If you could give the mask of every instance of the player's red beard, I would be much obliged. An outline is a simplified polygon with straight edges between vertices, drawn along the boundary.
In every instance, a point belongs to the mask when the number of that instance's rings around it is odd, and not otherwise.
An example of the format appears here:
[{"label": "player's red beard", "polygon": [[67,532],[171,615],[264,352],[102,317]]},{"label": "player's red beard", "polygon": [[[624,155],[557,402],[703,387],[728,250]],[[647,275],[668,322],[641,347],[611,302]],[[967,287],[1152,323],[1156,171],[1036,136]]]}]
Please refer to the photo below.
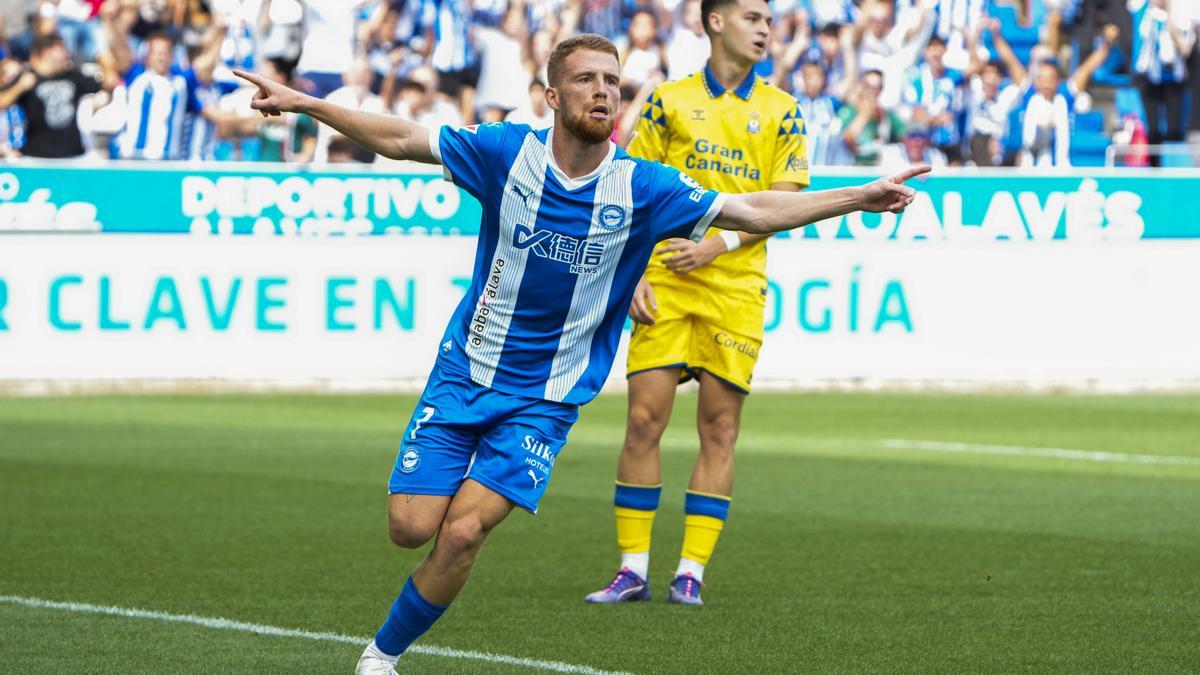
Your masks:
[{"label": "player's red beard", "polygon": [[597,120],[590,117],[590,106],[575,115],[564,115],[562,121],[566,130],[581,140],[588,143],[601,143],[611,138],[616,123],[610,112],[605,120]]}]

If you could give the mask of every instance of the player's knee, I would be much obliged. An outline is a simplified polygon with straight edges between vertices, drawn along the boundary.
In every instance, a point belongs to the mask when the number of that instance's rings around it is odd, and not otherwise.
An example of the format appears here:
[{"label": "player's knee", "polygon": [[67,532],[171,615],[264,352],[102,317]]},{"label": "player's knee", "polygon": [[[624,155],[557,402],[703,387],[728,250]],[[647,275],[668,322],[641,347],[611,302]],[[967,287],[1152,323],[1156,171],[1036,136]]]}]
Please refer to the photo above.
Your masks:
[{"label": "player's knee", "polygon": [[487,535],[487,531],[477,517],[470,515],[448,520],[442,525],[439,537],[438,546],[445,553],[453,557],[471,555],[479,549]]},{"label": "player's knee", "polygon": [[429,541],[436,533],[441,521],[441,513],[427,514],[415,509],[399,509],[393,504],[388,513],[388,526],[390,539],[396,545],[403,548],[419,548]]},{"label": "player's knee", "polygon": [[737,439],[739,427],[737,417],[729,413],[718,414],[701,416],[699,423],[699,432],[704,446],[714,452],[731,456]]},{"label": "player's knee", "polygon": [[403,520],[389,519],[389,536],[392,542],[399,547],[413,549],[421,547],[431,539],[436,532],[438,523],[436,521],[431,524],[409,519]]},{"label": "player's knee", "polygon": [[630,437],[638,445],[654,444],[660,436],[667,423],[667,413],[656,409],[652,406],[640,404],[630,406],[628,418],[628,432]]}]

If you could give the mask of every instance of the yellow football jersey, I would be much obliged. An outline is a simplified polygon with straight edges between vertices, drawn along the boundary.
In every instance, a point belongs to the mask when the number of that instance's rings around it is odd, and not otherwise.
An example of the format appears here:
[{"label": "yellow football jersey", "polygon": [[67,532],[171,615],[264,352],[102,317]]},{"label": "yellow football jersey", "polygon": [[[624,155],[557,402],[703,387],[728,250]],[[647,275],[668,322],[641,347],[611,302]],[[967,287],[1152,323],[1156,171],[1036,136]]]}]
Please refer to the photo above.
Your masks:
[{"label": "yellow football jersey", "polygon": [[[809,180],[804,120],[798,102],[789,94],[752,74],[732,92],[724,89],[707,68],[681,80],[659,85],[646,103],[628,152],[637,157],[658,161],[681,170],[706,188],[726,193],[744,193],[769,189],[773,183],[792,183],[807,188]],[[725,294],[761,295],[766,286],[766,251],[764,241],[721,255],[709,265],[688,273],[687,278]],[[666,268],[657,254],[646,271],[651,282],[663,275],[678,276]]]}]

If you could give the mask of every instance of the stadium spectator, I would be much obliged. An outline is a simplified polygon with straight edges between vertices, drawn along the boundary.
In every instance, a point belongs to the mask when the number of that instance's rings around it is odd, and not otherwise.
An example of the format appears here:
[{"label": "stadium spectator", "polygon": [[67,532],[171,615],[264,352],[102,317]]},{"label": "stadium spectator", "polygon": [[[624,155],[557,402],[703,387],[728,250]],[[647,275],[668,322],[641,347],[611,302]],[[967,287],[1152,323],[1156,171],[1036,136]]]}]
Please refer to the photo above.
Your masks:
[{"label": "stadium spectator", "polygon": [[430,62],[437,72],[440,91],[442,95],[458,102],[464,124],[474,123],[476,108],[476,88],[479,82],[481,66],[471,38],[471,7],[467,0],[428,0],[436,3],[436,12],[430,26],[422,26],[431,45],[436,34],[437,38],[430,54]]},{"label": "stadium spectator", "polygon": [[680,5],[680,19],[674,22],[666,43],[667,79],[671,81],[678,80],[702,69],[709,58],[711,47],[704,33],[701,17],[701,0],[684,0]]},{"label": "stadium spectator", "polygon": [[[1028,72],[999,31],[999,22],[993,19],[984,19],[972,31],[968,46],[973,63],[972,72],[977,73],[971,77],[966,96],[966,130],[968,155],[976,166],[998,166],[1015,162],[1015,156],[1006,157],[1005,142],[1009,135],[1009,122],[1012,111],[1021,102],[1023,88],[1028,86]],[[979,47],[980,34],[989,33],[1001,59],[981,63]],[[1006,83],[1008,74],[1013,79]]]},{"label": "stadium spectator", "polygon": [[915,124],[906,129],[901,143],[887,145],[883,147],[880,153],[880,165],[885,171],[923,164],[927,164],[935,168],[944,168],[949,164],[946,155],[934,145],[931,129]]},{"label": "stadium spectator", "polygon": [[[112,136],[113,155],[170,158],[256,157],[258,122],[246,137],[245,120],[229,119],[231,104],[214,104],[215,94],[232,90],[232,69],[262,70],[261,60],[275,58],[305,76],[295,81],[328,96],[366,60],[370,71],[369,90],[380,95],[385,111],[411,101],[415,116],[467,123],[508,116],[540,125],[550,116],[541,101],[548,57],[555,43],[587,29],[621,40],[624,88],[633,97],[651,71],[677,79],[699,68],[708,53],[700,22],[701,0],[11,0],[0,5],[0,56],[27,67],[32,41],[60,30],[83,73],[109,82],[113,103],[98,108],[82,99],[76,113],[84,150],[94,144],[100,156]],[[878,69],[885,85],[876,102],[906,125],[924,126],[951,162],[1061,164],[1069,158],[1074,115],[1090,110],[1089,76],[1103,65],[1104,86],[1131,75],[1148,115],[1145,126],[1155,143],[1180,141],[1190,131],[1200,140],[1200,49],[1194,48],[1200,1],[1168,0],[774,0],[775,38],[757,72],[803,101],[814,164],[865,162],[842,141],[841,115],[855,109],[861,72]],[[24,107],[14,103],[0,118],[0,151],[11,154],[23,143]],[[226,27],[211,80],[204,77],[207,31],[220,19]],[[173,40],[167,72],[153,78],[143,73],[152,57],[162,56],[162,38]],[[266,142],[266,156],[303,158],[302,144]],[[1117,40],[1111,41],[1106,23],[1130,27]],[[133,148],[142,134],[150,147],[170,141],[167,150]],[[1097,96],[1101,113],[1112,114],[1112,96]],[[1091,141],[1079,160],[1094,161],[1100,156]],[[149,116],[143,115],[144,90],[152,80]],[[812,95],[805,82],[824,80],[824,90]],[[108,28],[119,28],[126,39],[112,41]],[[316,160],[324,156],[327,137],[316,147]],[[1123,58],[1104,59],[1119,45]],[[421,93],[427,82],[438,88],[437,93]],[[1061,144],[1056,128],[1067,119]],[[1055,62],[1072,77],[1052,72]],[[1164,10],[1171,21],[1154,21]]]},{"label": "stadium spectator", "polygon": [[474,29],[475,47],[480,57],[478,88],[475,99],[479,120],[485,122],[502,121],[508,113],[522,106],[526,102],[529,79],[525,57],[525,50],[522,38],[526,35],[523,4],[513,1],[505,12],[499,29],[479,25]]},{"label": "stadium spectator", "polygon": [[813,25],[818,31],[823,30],[830,25],[841,26],[839,25],[853,24],[858,18],[858,8],[855,3],[850,0],[807,0],[811,10],[807,13],[811,16]]},{"label": "stadium spectator", "polygon": [[[14,104],[0,111],[0,159],[19,157],[24,144],[25,122],[22,107]],[[24,72],[24,68],[20,62],[14,59],[0,58],[0,92],[14,85]]]},{"label": "stadium spectator", "polygon": [[962,85],[965,79],[963,72],[946,67],[943,60],[946,52],[946,43],[940,36],[932,35],[924,49],[924,62],[910,71],[907,85],[903,93],[903,102],[912,121],[927,131],[926,137],[953,165],[961,164],[962,157],[959,127],[959,116],[963,109]]},{"label": "stadium spectator", "polygon": [[101,82],[73,67],[69,50],[60,36],[53,34],[39,37],[32,43],[30,69],[20,74],[12,85],[0,93],[0,109],[6,109],[15,104],[20,105],[24,115],[24,135],[22,153],[27,156],[45,158],[69,158],[82,156],[86,149],[78,124],[78,111],[83,98],[102,92]]},{"label": "stadium spectator", "polygon": [[[1189,75],[1191,104],[1189,129],[1194,137],[1193,142],[1200,143],[1200,48],[1193,48],[1188,71]],[[1200,34],[1200,3],[1192,3],[1173,8],[1185,15],[1190,15],[1190,22],[1194,33]]]},{"label": "stadium spectator", "polygon": [[458,107],[437,96],[437,75],[431,66],[424,65],[412,70],[409,79],[398,84],[395,97],[385,94],[385,102],[392,113],[426,127],[437,128],[444,126],[460,127],[462,121]]},{"label": "stadium spectator", "polygon": [[1111,24],[1105,27],[1104,41],[1064,83],[1058,62],[1044,45],[1031,51],[1033,61],[1031,65],[1032,85],[1025,94],[1022,114],[1021,142],[1018,166],[1070,166],[1070,116],[1078,110],[1082,101],[1091,102],[1085,91],[1093,73],[1108,57],[1109,51],[1119,36],[1119,29]]},{"label": "stadium spectator", "polygon": [[505,120],[517,124],[525,124],[536,130],[549,127],[553,122],[553,111],[547,104],[545,98],[546,86],[541,80],[534,78],[529,85],[529,100],[526,105],[518,108],[508,115]]},{"label": "stadium spectator", "polygon": [[969,37],[984,19],[987,3],[983,0],[936,0],[936,22],[933,34],[942,39],[946,45],[945,63],[948,67],[958,70],[965,70],[969,67],[971,59]]},{"label": "stadium spectator", "polygon": [[125,129],[118,141],[118,156],[125,159],[169,159],[177,157],[179,137],[182,127],[188,83],[182,69],[174,63],[175,40],[165,32],[149,34],[144,41],[145,55],[142,62],[129,65],[132,60],[128,39],[116,39],[111,47],[119,66],[125,75],[128,116]]},{"label": "stadium spectator", "polygon": [[326,148],[327,157],[325,161],[329,164],[353,164],[361,161],[361,154],[366,151],[345,136],[338,134],[333,134],[330,138]]},{"label": "stadium spectator", "polygon": [[[1196,37],[1191,18],[1169,6],[1167,0],[1128,0],[1127,6],[1133,17],[1134,28],[1133,43],[1133,68],[1147,118],[1148,136],[1150,145],[1158,145],[1164,142],[1178,142],[1184,139],[1184,102],[1188,72],[1187,62],[1195,45]],[[1152,165],[1158,166],[1160,162],[1159,154],[1151,154]]]},{"label": "stadium spectator", "polygon": [[548,61],[554,45],[554,33],[548,29],[543,29],[533,33],[530,37],[530,44],[526,68],[532,78],[543,82],[547,82],[548,70]]},{"label": "stadium spectator", "polygon": [[895,5],[889,0],[864,0],[855,33],[858,49],[858,65],[865,70],[876,70],[883,74],[886,88],[880,93],[880,104],[889,109],[899,106],[907,69],[915,64],[934,27],[934,12],[923,6],[916,18],[899,25],[895,21]]},{"label": "stadium spectator", "polygon": [[621,34],[624,15],[624,0],[571,0],[569,6],[573,17],[578,17],[578,26],[579,32],[600,34],[610,39],[615,39]]},{"label": "stadium spectator", "polygon": [[308,93],[319,98],[323,98],[342,85],[342,77],[353,65],[355,52],[356,20],[358,9],[368,0],[303,0],[303,23],[304,37],[297,68]]},{"label": "stadium spectator", "polygon": [[[307,115],[288,114],[264,117],[257,114],[248,114],[250,101],[255,91],[253,87],[244,87],[222,98],[221,107],[225,114],[221,121],[222,135],[237,141],[235,157],[239,159],[267,162],[287,162],[297,164],[307,164],[315,154],[318,131],[316,122]],[[298,88],[299,82],[291,63],[281,59],[268,59],[260,65],[260,74],[272,81]],[[252,143],[242,142],[250,138]]]},{"label": "stadium spectator", "polygon": [[801,107],[807,135],[807,145],[810,166],[842,165],[852,163],[841,137],[842,121],[838,114],[842,106],[842,101],[827,92],[825,73],[818,61],[805,61],[798,72],[801,82],[794,94]]},{"label": "stadium spectator", "polygon": [[[325,99],[332,103],[349,109],[380,114],[385,112],[384,100],[370,91],[372,72],[369,64],[365,58],[356,60],[343,77],[343,86],[330,93]],[[318,129],[317,137],[312,159],[313,163],[319,166],[328,161],[329,145],[335,134],[328,126],[321,125]],[[373,154],[361,149],[355,156],[357,161],[370,162],[374,160]]]},{"label": "stadium spectator", "polygon": [[852,155],[854,164],[861,166],[877,166],[880,161],[881,151],[885,145],[900,142],[903,138],[904,124],[896,112],[883,106],[879,98],[884,87],[884,74],[876,69],[864,72],[856,89],[851,95],[850,103],[842,107],[838,113],[843,129],[841,138]]},{"label": "stadium spectator", "polygon": [[299,58],[303,37],[303,26],[304,8],[299,0],[263,0],[259,22],[259,34],[261,38],[259,45],[261,58],[270,59],[274,58],[294,62]]},{"label": "stadium spectator", "polygon": [[620,62],[622,66],[621,78],[623,83],[637,89],[650,78],[652,74],[665,72],[665,49],[658,37],[658,22],[655,12],[641,8],[631,18],[627,33],[623,38],[617,41]]}]

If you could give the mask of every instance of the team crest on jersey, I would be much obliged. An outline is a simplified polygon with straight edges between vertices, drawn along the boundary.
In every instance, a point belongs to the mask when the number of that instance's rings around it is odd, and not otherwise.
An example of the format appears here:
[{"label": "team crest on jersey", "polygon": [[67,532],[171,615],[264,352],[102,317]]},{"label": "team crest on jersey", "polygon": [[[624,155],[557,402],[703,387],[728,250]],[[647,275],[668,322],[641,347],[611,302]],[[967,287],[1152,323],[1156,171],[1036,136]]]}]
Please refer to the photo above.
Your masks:
[{"label": "team crest on jersey", "polygon": [[756,134],[760,132],[761,128],[761,124],[759,120],[759,112],[751,112],[751,118],[748,123],[747,127],[747,131],[752,134]]},{"label": "team crest on jersey", "polygon": [[417,469],[420,463],[420,452],[415,448],[410,447],[403,452],[400,461],[400,468],[403,473],[411,473]]},{"label": "team crest on jersey", "polygon": [[625,211],[622,207],[610,204],[601,208],[599,215],[599,223],[602,228],[607,231],[616,231],[624,224],[625,216]]}]

